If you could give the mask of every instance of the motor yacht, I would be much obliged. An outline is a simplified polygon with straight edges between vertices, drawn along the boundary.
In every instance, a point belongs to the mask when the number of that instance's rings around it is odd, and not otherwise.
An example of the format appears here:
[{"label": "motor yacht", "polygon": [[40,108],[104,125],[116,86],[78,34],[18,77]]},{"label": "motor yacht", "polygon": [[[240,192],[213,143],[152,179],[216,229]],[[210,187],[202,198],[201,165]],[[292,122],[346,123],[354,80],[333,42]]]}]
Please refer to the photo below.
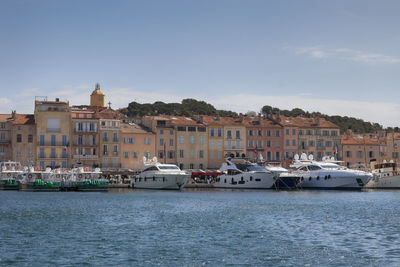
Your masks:
[{"label": "motor yacht", "polygon": [[163,164],[158,162],[156,157],[149,160],[144,156],[142,162],[142,167],[143,171],[134,178],[131,183],[132,188],[151,189],[168,189],[179,190],[183,188],[187,182],[191,174],[181,170],[178,166],[171,164]]},{"label": "motor yacht", "polygon": [[370,189],[400,189],[400,169],[397,165],[392,159],[389,163],[385,159],[382,163],[376,164],[371,164],[373,177],[366,185],[365,188]]}]

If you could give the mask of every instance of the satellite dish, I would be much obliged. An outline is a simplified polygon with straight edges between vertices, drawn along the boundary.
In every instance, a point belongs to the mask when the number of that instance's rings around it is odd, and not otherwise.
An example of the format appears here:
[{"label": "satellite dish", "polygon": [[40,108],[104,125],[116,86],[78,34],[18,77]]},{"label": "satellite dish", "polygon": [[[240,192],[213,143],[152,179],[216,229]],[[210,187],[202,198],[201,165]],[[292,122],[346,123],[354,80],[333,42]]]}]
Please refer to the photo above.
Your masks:
[{"label": "satellite dish", "polygon": [[307,160],[307,155],[304,153],[302,153],[300,158],[302,159],[300,160]]},{"label": "satellite dish", "polygon": [[295,160],[299,160],[299,155],[297,154],[295,154],[294,157]]},{"label": "satellite dish", "polygon": [[312,154],[311,153],[308,157],[308,158],[311,162],[314,158]]},{"label": "satellite dish", "polygon": [[157,157],[153,157],[152,161],[153,163],[157,163]]}]

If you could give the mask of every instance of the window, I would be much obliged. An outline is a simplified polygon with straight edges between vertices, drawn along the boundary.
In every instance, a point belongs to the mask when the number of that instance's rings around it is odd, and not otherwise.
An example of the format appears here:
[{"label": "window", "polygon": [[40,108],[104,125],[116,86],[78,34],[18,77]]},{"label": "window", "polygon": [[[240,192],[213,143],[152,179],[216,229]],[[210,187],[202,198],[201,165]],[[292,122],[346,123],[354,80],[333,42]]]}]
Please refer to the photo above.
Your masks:
[{"label": "window", "polygon": [[108,141],[108,137],[107,132],[104,132],[103,135],[103,142],[107,142]]},{"label": "window", "polygon": [[129,137],[127,140],[128,140],[128,144],[135,144],[135,140],[136,138]]},{"label": "window", "polygon": [[228,139],[232,139],[232,134],[231,130],[228,130],[227,133],[227,137]]},{"label": "window", "polygon": [[213,149],[214,149],[214,144],[215,144],[214,140],[210,140],[210,148]]},{"label": "window", "polygon": [[217,135],[218,137],[222,137],[222,129],[221,128],[217,128]]},{"label": "window", "polygon": [[219,151],[221,148],[222,150],[222,140],[218,140],[217,143]]},{"label": "window", "polygon": [[271,131],[270,130],[266,130],[266,136],[271,136]]},{"label": "window", "polygon": [[236,139],[240,139],[240,132],[238,129],[236,132]]},{"label": "window", "polygon": [[289,135],[290,131],[289,129],[286,129],[286,135]]},{"label": "window", "polygon": [[206,128],[204,127],[198,127],[198,132],[206,132]]},{"label": "window", "polygon": [[108,146],[107,145],[103,145],[103,155],[108,155]]},{"label": "window", "polygon": [[40,135],[40,145],[43,146],[44,146],[45,140],[45,136],[44,135]]},{"label": "window", "polygon": [[173,130],[170,130],[170,135],[173,135]]},{"label": "window", "polygon": [[248,140],[248,147],[253,147],[253,140]]},{"label": "window", "polygon": [[129,152],[124,152],[124,158],[128,159],[129,157]]},{"label": "window", "polygon": [[325,146],[329,148],[332,147],[332,142],[330,141],[326,141],[325,145],[327,145]]},{"label": "window", "polygon": [[190,144],[194,144],[194,136],[190,136]]},{"label": "window", "polygon": [[174,144],[174,140],[172,139],[171,138],[169,144],[170,142],[170,146],[173,146]]},{"label": "window", "polygon": [[253,136],[253,130],[248,130],[248,134],[249,136]]},{"label": "window", "polygon": [[67,140],[67,136],[66,135],[62,135],[62,144],[63,146],[67,146],[68,145]]},{"label": "window", "polygon": [[168,157],[169,159],[173,159],[175,156],[174,151],[173,150],[169,150],[168,153]]},{"label": "window", "polygon": [[263,145],[262,142],[263,144],[262,140],[257,140],[257,147],[259,148],[263,146]]},{"label": "window", "polygon": [[296,146],[296,140],[294,138],[292,141],[292,146]]},{"label": "window", "polygon": [[180,144],[184,144],[184,136],[180,136]]},{"label": "window", "polygon": [[309,147],[314,147],[314,143],[315,144],[313,140],[310,140],[309,143]]},{"label": "window", "polygon": [[306,135],[312,135],[312,130],[306,130]]},{"label": "window", "polygon": [[323,132],[323,136],[329,136],[329,131],[325,130]]},{"label": "window", "polygon": [[17,141],[18,143],[22,142],[22,135],[21,134],[17,134]]},{"label": "window", "polygon": [[113,142],[118,142],[118,133],[114,132],[113,135]]},{"label": "window", "polygon": [[160,131],[160,134],[164,134],[164,130],[162,128]]},{"label": "window", "polygon": [[5,140],[6,138],[6,136],[4,132],[3,132],[1,133],[0,134],[0,140]]},{"label": "window", "polygon": [[210,159],[213,160],[214,160],[214,151],[210,151]]},{"label": "window", "polygon": [[262,130],[258,130],[257,133],[258,136],[262,136]]},{"label": "window", "polygon": [[194,150],[190,150],[190,158],[194,158],[195,153]]},{"label": "window", "polygon": [[296,135],[296,130],[294,129],[292,129],[292,135]]},{"label": "window", "polygon": [[55,148],[51,148],[51,153],[50,157],[52,158],[56,158],[56,149]]},{"label": "window", "polygon": [[346,156],[347,158],[351,158],[352,156],[352,155],[351,151],[346,151]]},{"label": "window", "polygon": [[196,130],[196,127],[189,126],[188,129],[188,131],[193,132],[197,131]]},{"label": "window", "polygon": [[218,159],[219,161],[222,160],[222,152],[220,151],[218,151]]},{"label": "window", "polygon": [[271,147],[271,141],[270,140],[266,140],[266,147]]},{"label": "window", "polygon": [[160,138],[160,146],[164,146],[164,139],[162,138]]},{"label": "window", "polygon": [[132,157],[134,158],[138,158],[139,156],[139,152],[134,151],[133,153],[132,151]]},{"label": "window", "polygon": [[179,131],[186,131],[186,127],[184,126],[178,126],[177,129]]},{"label": "window", "polygon": [[204,136],[200,136],[200,144],[203,145],[204,143]]},{"label": "window", "polygon": [[290,144],[290,140],[287,139],[286,142],[286,146],[289,146]]},{"label": "window", "polygon": [[357,151],[357,158],[362,158],[362,151]]},{"label": "window", "polygon": [[214,136],[214,128],[209,128],[209,136]]},{"label": "window", "polygon": [[204,158],[204,152],[205,151],[201,150],[199,152],[199,158],[202,158],[200,159]]},{"label": "window", "polygon": [[83,123],[81,122],[77,123],[76,124],[77,128],[77,132],[83,132]]},{"label": "window", "polygon": [[374,152],[373,151],[369,151],[368,155],[369,153],[369,158],[373,158],[374,156]]},{"label": "window", "polygon": [[303,130],[299,130],[299,135],[303,135]]},{"label": "window", "polygon": [[40,148],[40,158],[45,158],[45,155],[44,148]]},{"label": "window", "polygon": [[162,150],[159,150],[158,152],[158,156],[161,160],[162,159],[164,158],[164,154]]},{"label": "window", "polygon": [[184,158],[184,150],[179,150],[179,156],[180,158]]},{"label": "window", "polygon": [[47,119],[47,132],[60,132],[60,119]]},{"label": "window", "polygon": [[280,136],[280,130],[276,130],[275,132],[275,136],[278,137]]},{"label": "window", "polygon": [[280,161],[280,152],[277,151],[276,154],[276,160],[279,161]]},{"label": "window", "polygon": [[2,126],[0,126],[3,130],[6,126],[6,124],[5,123],[1,123],[0,125]]},{"label": "window", "polygon": [[51,135],[51,145],[54,146],[56,145],[56,135]]},{"label": "window", "polygon": [[144,141],[146,145],[150,145],[151,143],[151,138],[149,137],[145,137]]},{"label": "window", "polygon": [[337,131],[331,131],[331,136],[337,136]]},{"label": "window", "polygon": [[84,136],[81,135],[77,136],[77,143],[78,145],[82,145],[83,143],[83,137]]},{"label": "window", "polygon": [[276,141],[276,148],[279,148],[280,146],[280,142],[278,141]]}]

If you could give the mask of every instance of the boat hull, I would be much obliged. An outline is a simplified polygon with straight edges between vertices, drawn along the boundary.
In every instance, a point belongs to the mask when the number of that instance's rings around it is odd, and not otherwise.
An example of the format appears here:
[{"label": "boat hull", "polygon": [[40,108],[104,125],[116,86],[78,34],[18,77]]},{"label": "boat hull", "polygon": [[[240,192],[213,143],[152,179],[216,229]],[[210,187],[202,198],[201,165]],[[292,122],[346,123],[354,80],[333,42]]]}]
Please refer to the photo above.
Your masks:
[{"label": "boat hull", "polygon": [[364,188],[369,189],[400,189],[400,176],[387,176],[385,177],[373,178],[366,184]]},{"label": "boat hull", "polygon": [[190,176],[189,174],[156,174],[151,177],[142,177],[140,176],[134,179],[132,183],[132,188],[143,189],[178,190],[182,189],[186,184]]},{"label": "boat hull", "polygon": [[273,173],[244,173],[246,174],[228,175],[224,174],[217,177],[217,181],[214,184],[214,188],[218,188],[241,189],[269,189],[273,188],[275,181]]},{"label": "boat hull", "polygon": [[20,182],[15,180],[16,179],[10,179],[8,180],[0,180],[0,190],[19,190],[21,188],[21,184]]},{"label": "boat hull", "polygon": [[345,189],[358,190],[362,188],[368,183],[372,176],[368,175],[346,176],[339,176],[337,177],[328,175],[330,176],[318,177],[320,176],[300,177],[299,187],[305,189]]}]

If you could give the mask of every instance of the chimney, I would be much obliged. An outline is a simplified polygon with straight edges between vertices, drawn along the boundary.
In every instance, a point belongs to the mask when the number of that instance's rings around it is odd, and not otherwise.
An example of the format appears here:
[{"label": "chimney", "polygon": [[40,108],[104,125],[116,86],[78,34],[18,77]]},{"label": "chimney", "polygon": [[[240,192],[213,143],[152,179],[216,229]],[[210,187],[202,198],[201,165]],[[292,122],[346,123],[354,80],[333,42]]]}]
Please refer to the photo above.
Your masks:
[{"label": "chimney", "polygon": [[316,117],[315,120],[315,122],[317,126],[320,125],[320,117]]},{"label": "chimney", "polygon": [[16,110],[12,110],[12,114],[11,112],[12,118],[14,120],[16,120]]},{"label": "chimney", "polygon": [[59,98],[56,98],[55,101],[58,102],[59,102]]}]

